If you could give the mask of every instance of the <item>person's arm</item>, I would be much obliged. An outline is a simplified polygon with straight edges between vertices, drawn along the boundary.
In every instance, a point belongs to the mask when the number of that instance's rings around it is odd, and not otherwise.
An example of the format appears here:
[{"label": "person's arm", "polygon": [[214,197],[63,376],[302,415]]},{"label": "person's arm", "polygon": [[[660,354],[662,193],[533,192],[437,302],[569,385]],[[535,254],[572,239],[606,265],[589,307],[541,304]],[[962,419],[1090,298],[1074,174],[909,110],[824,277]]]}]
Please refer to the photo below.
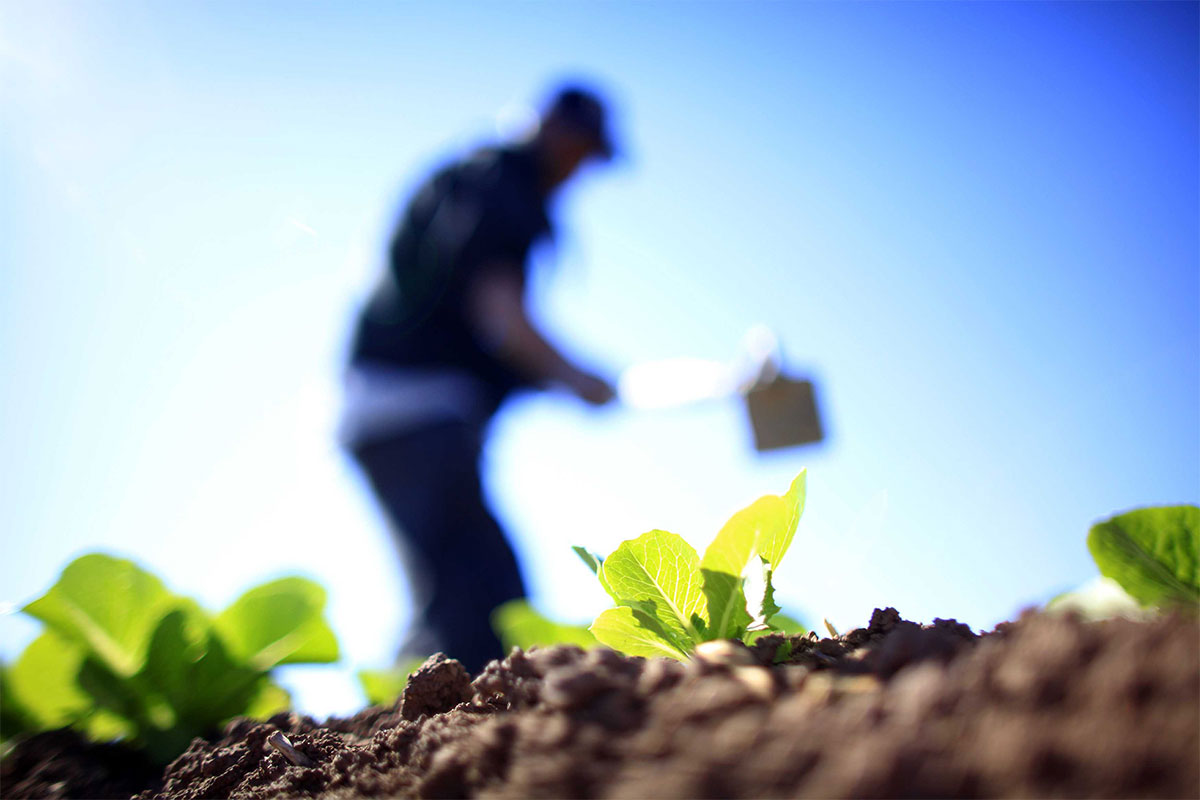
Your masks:
[{"label": "person's arm", "polygon": [[615,395],[612,387],[603,379],[572,364],[534,327],[527,313],[518,270],[498,265],[492,268],[483,267],[468,287],[466,298],[468,317],[490,349],[499,357],[536,382],[545,384],[560,383],[585,401],[597,405],[608,402]]}]

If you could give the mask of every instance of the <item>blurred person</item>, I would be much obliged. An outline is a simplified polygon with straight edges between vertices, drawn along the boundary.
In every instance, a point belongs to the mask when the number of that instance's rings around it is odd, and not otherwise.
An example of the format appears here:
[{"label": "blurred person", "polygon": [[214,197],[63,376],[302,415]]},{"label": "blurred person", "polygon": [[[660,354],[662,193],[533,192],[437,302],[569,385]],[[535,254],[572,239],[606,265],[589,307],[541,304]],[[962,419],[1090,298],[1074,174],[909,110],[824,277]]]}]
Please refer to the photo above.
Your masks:
[{"label": "blurred person", "polygon": [[390,245],[389,264],[358,315],[350,351],[340,437],[384,509],[402,551],[415,600],[413,625],[398,655],[398,662],[442,651],[475,673],[504,652],[489,623],[494,607],[527,594],[519,564],[503,530],[484,503],[479,465],[487,425],[507,396],[517,389],[562,386],[589,404],[604,405],[615,395],[609,382],[569,359],[530,322],[525,295],[531,245],[553,235],[548,201],[586,163],[610,160],[613,152],[604,102],[592,89],[568,85],[553,95],[531,133],[518,141],[482,148],[438,171],[419,187],[401,216]]}]

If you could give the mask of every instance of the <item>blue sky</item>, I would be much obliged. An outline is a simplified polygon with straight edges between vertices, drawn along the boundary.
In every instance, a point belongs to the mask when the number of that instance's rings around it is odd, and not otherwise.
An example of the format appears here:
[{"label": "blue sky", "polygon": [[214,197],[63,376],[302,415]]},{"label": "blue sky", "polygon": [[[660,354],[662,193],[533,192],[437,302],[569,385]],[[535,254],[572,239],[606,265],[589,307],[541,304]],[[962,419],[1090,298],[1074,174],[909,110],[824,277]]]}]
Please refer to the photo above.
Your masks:
[{"label": "blue sky", "polygon": [[[823,445],[756,456],[742,408],[731,399],[674,411],[590,410],[556,394],[519,399],[497,421],[487,459],[488,491],[523,555],[536,602],[553,615],[582,621],[605,603],[568,546],[605,550],[652,527],[674,530],[701,547],[730,514],[809,467],[809,507],[778,582],[785,608],[851,629],[884,604],[917,621],[952,616],[984,629],[1095,575],[1083,542],[1090,523],[1133,506],[1200,501],[1200,233],[1196,3],[909,3],[301,4],[5,3],[0,15],[0,523],[4,538],[0,600],[17,605],[44,591],[70,557],[99,548],[132,556],[214,607],[270,576],[298,570],[325,583],[346,657],[345,669],[290,673],[305,708],[318,713],[357,707],[349,669],[387,663],[406,617],[397,564],[370,499],[332,442],[339,365],[351,314],[375,272],[397,207],[427,168],[496,136],[562,76],[587,75],[610,90],[626,159],[584,176],[559,201],[563,237],[537,260],[536,316],[572,353],[612,376],[630,365],[666,357],[733,358],[747,329],[763,323],[779,334],[789,371],[816,380],[830,435]],[[0,654],[11,659],[37,628],[16,615],[0,616]]]}]

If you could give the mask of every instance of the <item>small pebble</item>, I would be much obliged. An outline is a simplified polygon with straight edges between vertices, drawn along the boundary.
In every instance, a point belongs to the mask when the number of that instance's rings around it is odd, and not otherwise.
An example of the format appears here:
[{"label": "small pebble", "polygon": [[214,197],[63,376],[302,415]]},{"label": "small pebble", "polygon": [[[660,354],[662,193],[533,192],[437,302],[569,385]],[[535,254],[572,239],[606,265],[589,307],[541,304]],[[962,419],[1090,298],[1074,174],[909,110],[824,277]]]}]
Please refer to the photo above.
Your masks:
[{"label": "small pebble", "polygon": [[729,640],[722,639],[699,643],[694,650],[694,657],[710,664],[724,666],[754,666],[757,662],[749,649],[740,643]]},{"label": "small pebble", "polygon": [[284,734],[278,730],[269,735],[266,741],[272,747],[279,752],[293,764],[302,767],[309,767],[313,766],[312,760],[303,753],[296,749]]}]

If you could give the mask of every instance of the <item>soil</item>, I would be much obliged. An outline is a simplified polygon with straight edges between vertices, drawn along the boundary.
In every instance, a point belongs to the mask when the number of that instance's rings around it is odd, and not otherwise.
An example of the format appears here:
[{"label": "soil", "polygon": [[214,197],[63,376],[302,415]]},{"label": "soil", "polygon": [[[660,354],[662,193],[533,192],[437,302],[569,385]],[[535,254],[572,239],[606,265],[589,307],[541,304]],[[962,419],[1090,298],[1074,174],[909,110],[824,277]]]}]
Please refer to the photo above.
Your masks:
[{"label": "soil", "polygon": [[[918,626],[888,609],[876,610],[868,626],[836,638],[767,636],[748,649],[734,643],[711,643],[690,663],[628,658],[602,648],[586,652],[567,646],[517,651],[472,679],[458,662],[435,655],[414,674],[399,702],[321,724],[303,715],[279,715],[264,723],[238,718],[214,741],[197,740],[161,774],[147,774],[130,753],[115,745],[88,745],[64,730],[23,742],[3,761],[3,797],[267,798],[452,797],[528,798],[763,797],[1200,797],[1200,630],[1194,617],[1088,623],[1075,618],[1031,613],[981,636],[951,619]],[[266,742],[278,731],[295,747],[290,761],[285,747]]]}]

